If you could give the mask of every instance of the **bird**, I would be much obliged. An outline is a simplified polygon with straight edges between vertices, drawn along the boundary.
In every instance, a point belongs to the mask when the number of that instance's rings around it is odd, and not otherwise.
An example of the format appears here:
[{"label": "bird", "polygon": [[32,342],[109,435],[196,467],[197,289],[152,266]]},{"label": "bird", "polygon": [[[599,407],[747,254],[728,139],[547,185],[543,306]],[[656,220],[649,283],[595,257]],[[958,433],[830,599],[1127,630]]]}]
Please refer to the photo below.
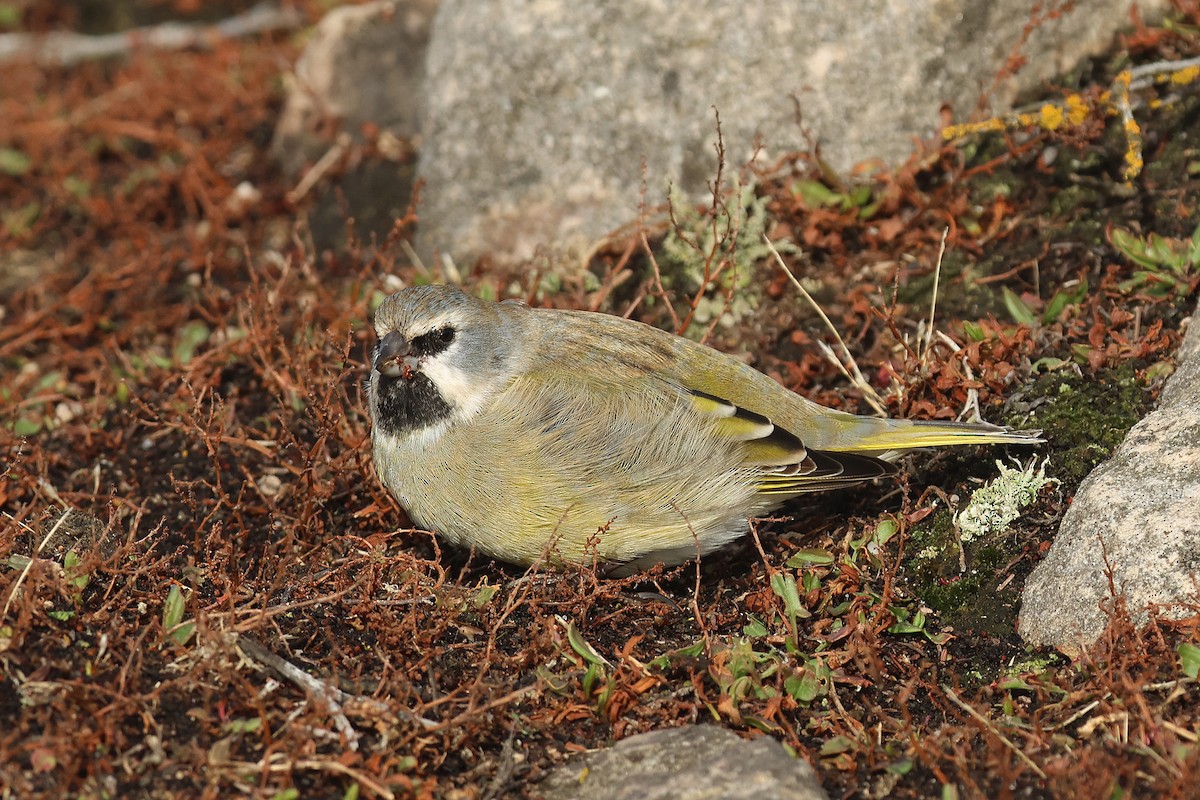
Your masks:
[{"label": "bird", "polygon": [[594,566],[611,575],[631,575],[659,564],[670,567],[712,554],[747,533],[751,521],[797,497],[895,474],[895,459],[909,450],[953,445],[1038,443],[1038,435],[984,423],[898,420],[854,415],[809,401],[732,356],[644,323],[597,312],[535,308],[516,301],[487,302],[451,285],[419,285],[386,296],[373,317],[377,340],[366,385],[371,423],[372,457],[379,478],[416,524],[451,543],[515,565]]}]

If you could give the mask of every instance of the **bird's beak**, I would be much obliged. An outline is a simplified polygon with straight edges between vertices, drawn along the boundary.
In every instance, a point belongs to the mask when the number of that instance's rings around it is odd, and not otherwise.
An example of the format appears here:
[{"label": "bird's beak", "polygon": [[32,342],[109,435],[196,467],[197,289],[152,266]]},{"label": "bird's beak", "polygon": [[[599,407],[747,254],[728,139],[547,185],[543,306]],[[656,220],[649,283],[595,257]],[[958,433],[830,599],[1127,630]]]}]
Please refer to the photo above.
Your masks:
[{"label": "bird's beak", "polygon": [[398,332],[393,331],[384,335],[379,341],[374,353],[372,365],[374,369],[390,377],[399,377],[403,371],[398,361],[411,353],[411,344],[408,339]]}]

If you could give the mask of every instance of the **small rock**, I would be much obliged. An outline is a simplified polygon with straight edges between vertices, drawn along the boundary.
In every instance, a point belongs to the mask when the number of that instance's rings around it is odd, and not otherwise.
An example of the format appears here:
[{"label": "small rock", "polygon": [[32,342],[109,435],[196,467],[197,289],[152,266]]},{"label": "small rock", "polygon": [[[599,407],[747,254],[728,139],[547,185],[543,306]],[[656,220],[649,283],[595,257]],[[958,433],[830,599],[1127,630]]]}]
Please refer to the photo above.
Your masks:
[{"label": "small rock", "polygon": [[615,746],[574,759],[551,774],[533,793],[548,800],[824,800],[825,795],[811,766],[802,759],[793,758],[776,740],[764,736],[747,742],[728,730],[706,724],[639,734],[618,742]]}]

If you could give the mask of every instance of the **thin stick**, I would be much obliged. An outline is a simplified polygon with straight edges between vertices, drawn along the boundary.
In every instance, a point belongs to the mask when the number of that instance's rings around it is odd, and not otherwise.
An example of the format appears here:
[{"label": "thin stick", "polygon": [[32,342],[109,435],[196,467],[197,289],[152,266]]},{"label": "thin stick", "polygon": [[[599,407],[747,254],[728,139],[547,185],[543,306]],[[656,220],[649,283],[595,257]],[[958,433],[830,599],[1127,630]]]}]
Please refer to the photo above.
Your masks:
[{"label": "thin stick", "polygon": [[332,759],[290,759],[285,754],[279,753],[268,759],[263,759],[257,762],[239,761],[220,762],[238,771],[262,770],[271,773],[289,772],[298,770],[333,772],[347,776],[387,800],[393,800],[397,796],[384,785],[361,772]]},{"label": "thin stick", "polygon": [[1047,778],[1046,774],[1038,767],[1036,763],[1010,740],[1001,733],[990,720],[981,714],[968,704],[961,700],[948,685],[943,685],[942,689],[954,703],[982,724],[999,739],[1005,745],[1009,748],[1037,774],[1043,781]]},{"label": "thin stick", "polygon": [[940,276],[949,228],[943,228],[936,263],[928,325],[923,350],[918,359],[923,366],[929,354],[931,347],[934,329],[935,313],[940,281]]},{"label": "thin stick", "polygon": [[824,345],[823,350],[831,360],[863,395],[864,399],[879,415],[886,416],[886,407],[876,391],[865,379],[851,353],[837,329],[822,309],[788,269],[781,256],[768,237],[764,233],[763,238],[778,266],[794,286],[815,310],[835,338],[843,353],[843,360],[833,357],[832,350],[822,342],[817,344]]},{"label": "thin stick", "polygon": [[302,15],[294,8],[279,8],[264,2],[247,11],[212,25],[171,22],[104,35],[87,35],[70,32],[56,32],[45,34],[14,33],[0,34],[0,64],[30,58],[40,65],[66,67],[88,60],[122,55],[139,48],[174,50],[196,47],[210,47],[217,41],[300,27],[303,21]]},{"label": "thin stick", "polygon": [[296,203],[305,197],[308,193],[342,158],[350,148],[352,140],[348,133],[340,133],[331,146],[301,178],[296,187],[286,194],[286,199],[291,203]]},{"label": "thin stick", "polygon": [[[72,513],[72,509],[66,508],[35,550],[32,557],[28,560],[14,584],[2,612],[0,618],[7,617],[9,609],[19,590],[22,583],[30,571],[34,562],[47,544],[54,536],[66,520]],[[22,521],[5,512],[8,517],[31,533],[35,533],[31,527]]]}]

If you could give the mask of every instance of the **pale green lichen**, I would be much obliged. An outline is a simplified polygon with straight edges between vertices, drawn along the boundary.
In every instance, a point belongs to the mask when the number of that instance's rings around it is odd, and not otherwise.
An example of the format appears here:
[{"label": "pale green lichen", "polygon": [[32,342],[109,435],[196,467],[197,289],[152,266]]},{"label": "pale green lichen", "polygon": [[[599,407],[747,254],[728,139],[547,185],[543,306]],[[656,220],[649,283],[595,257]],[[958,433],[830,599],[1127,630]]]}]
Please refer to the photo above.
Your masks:
[{"label": "pale green lichen", "polygon": [[1035,501],[1041,489],[1055,479],[1046,477],[1045,472],[1048,459],[1038,465],[1035,458],[1028,465],[1011,468],[1000,461],[995,462],[1001,474],[990,483],[973,493],[968,505],[953,518],[962,542],[969,542],[991,533],[1001,532],[1020,516],[1021,510]]}]

